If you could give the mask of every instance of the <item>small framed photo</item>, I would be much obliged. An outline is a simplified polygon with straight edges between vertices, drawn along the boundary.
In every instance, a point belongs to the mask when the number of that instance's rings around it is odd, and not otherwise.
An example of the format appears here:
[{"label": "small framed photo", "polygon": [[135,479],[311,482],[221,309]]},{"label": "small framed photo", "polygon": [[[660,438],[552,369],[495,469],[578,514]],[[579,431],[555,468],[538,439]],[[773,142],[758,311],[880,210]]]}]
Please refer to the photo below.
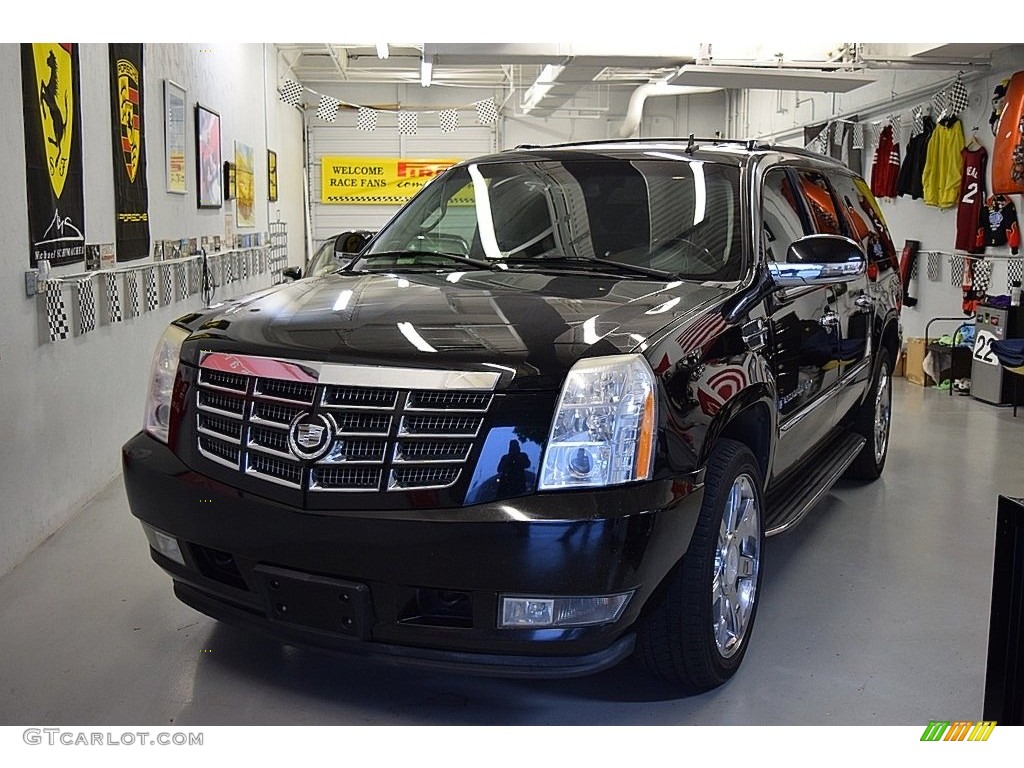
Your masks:
[{"label": "small framed photo", "polygon": [[197,208],[217,209],[222,207],[223,194],[221,143],[221,120],[219,114],[197,103],[196,108],[197,181]]},{"label": "small framed photo", "polygon": [[268,149],[268,160],[267,164],[268,172],[268,201],[273,202],[278,201],[278,186],[277,163],[277,156],[275,151]]}]

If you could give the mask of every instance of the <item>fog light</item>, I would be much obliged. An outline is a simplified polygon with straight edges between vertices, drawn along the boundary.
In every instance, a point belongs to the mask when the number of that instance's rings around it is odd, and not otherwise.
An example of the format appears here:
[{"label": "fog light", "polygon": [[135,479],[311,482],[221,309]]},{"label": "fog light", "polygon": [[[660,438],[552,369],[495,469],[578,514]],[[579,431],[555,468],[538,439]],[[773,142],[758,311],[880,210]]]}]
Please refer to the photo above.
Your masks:
[{"label": "fog light", "polygon": [[628,592],[623,594],[589,597],[502,596],[499,627],[503,628],[587,626],[614,622],[620,617],[632,594]]},{"label": "fog light", "polygon": [[176,539],[143,523],[144,531],[151,547],[164,556],[182,565],[186,565],[179,545]]}]

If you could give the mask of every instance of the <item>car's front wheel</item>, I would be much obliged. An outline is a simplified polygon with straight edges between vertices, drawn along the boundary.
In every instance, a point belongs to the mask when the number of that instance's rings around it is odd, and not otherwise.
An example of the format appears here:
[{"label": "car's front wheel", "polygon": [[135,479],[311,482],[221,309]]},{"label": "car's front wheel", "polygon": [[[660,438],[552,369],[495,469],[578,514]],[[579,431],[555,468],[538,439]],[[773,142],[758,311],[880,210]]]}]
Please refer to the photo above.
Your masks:
[{"label": "car's front wheel", "polygon": [[709,690],[727,681],[739,667],[748,646],[757,607],[762,571],[763,535],[763,505],[761,472],[755,457],[743,443],[724,439],[713,451],[707,465],[704,498],[699,519],[687,552],[670,577],[658,602],[641,623],[636,654],[641,664],[653,674],[680,685],[685,691],[694,693]]}]

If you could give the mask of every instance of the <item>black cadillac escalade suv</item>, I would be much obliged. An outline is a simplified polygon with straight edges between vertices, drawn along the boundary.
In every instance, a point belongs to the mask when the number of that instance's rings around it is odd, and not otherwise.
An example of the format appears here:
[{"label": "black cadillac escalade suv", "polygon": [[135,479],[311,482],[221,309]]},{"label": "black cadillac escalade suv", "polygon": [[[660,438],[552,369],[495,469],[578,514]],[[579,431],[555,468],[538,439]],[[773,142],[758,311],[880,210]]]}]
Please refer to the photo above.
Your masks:
[{"label": "black cadillac escalade suv", "polygon": [[154,560],[171,575],[178,598],[215,618],[274,632],[279,638],[409,663],[510,676],[571,676],[602,670],[632,655],[650,671],[692,692],[713,688],[735,673],[749,644],[762,583],[764,537],[792,528],[841,476],[874,479],[884,470],[890,425],[892,367],[900,342],[900,288],[894,246],[865,181],[832,160],[791,148],[693,138],[524,147],[460,163],[430,183],[344,267],[180,318],[167,329],[156,351],[143,430],[123,447],[124,476],[132,512],[143,522]]}]

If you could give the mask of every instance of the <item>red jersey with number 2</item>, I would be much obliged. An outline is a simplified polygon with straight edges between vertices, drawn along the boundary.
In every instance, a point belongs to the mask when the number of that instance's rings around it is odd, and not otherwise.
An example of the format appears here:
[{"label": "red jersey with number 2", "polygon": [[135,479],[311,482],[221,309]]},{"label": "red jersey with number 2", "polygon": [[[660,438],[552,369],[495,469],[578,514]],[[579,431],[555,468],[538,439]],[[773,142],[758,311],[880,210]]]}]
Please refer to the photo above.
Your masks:
[{"label": "red jersey with number 2", "polygon": [[955,249],[978,254],[984,250],[984,239],[979,244],[979,231],[981,220],[981,214],[986,198],[984,183],[987,159],[987,150],[983,147],[974,150],[962,149],[963,166],[957,217]]}]

